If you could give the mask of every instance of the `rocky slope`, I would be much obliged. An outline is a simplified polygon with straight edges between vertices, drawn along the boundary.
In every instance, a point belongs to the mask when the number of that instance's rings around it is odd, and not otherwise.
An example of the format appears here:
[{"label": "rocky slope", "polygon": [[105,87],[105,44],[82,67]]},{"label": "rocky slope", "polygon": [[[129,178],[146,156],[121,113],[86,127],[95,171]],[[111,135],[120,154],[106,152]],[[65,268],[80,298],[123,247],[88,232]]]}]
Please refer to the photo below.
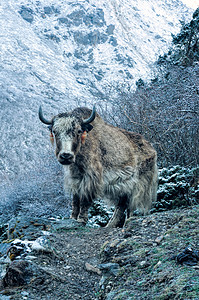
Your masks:
[{"label": "rocky slope", "polygon": [[[198,220],[199,206],[194,206],[188,209],[182,209],[152,214],[144,217],[136,216],[129,220],[123,229],[116,229],[81,227],[73,220],[52,220],[42,219],[38,220],[30,218],[21,222],[13,223],[14,227],[9,230],[1,228],[1,250],[0,267],[2,271],[1,290],[0,298],[5,300],[10,299],[86,299],[104,299],[108,300],[119,299],[141,299],[145,300],[156,299],[198,299],[199,293],[199,233]],[[12,238],[17,236],[18,239],[11,243]]]}]

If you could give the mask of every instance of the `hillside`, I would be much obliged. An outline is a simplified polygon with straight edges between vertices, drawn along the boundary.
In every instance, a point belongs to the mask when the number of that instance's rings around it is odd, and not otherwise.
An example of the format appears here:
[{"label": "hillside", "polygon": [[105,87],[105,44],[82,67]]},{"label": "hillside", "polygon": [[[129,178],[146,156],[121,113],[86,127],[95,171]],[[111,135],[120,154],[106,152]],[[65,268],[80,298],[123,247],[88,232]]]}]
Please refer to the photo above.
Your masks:
[{"label": "hillside", "polygon": [[[188,209],[181,209],[165,212],[152,214],[144,217],[136,216],[129,220],[123,229],[116,229],[81,227],[72,220],[37,220],[31,219],[18,222],[10,235],[10,239],[20,233],[22,237],[11,245],[4,243],[4,249],[1,245],[1,252],[6,252],[6,248],[10,247],[8,254],[12,261],[1,283],[1,299],[5,300],[10,299],[75,299],[108,299],[141,299],[145,300],[160,299],[199,299],[199,254],[198,250],[199,242],[199,232],[198,221],[199,207],[195,206]],[[182,253],[189,246],[188,255],[181,256],[180,264],[175,257]],[[1,258],[1,268],[3,262],[6,258]],[[4,234],[4,241],[7,235]]]}]

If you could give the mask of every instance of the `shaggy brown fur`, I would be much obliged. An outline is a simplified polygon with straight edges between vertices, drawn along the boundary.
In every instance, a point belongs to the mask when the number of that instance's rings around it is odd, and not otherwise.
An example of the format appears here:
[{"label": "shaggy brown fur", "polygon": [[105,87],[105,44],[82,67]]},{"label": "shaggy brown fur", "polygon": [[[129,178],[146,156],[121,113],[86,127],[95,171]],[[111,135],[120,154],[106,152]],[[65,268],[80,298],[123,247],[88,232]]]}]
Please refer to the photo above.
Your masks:
[{"label": "shaggy brown fur", "polygon": [[89,117],[91,110],[84,108],[77,108],[71,112],[57,115],[52,119],[52,130],[55,136],[56,142],[56,154],[58,161],[64,165],[64,183],[65,189],[72,191],[73,195],[72,210],[72,218],[76,219],[80,222],[86,223],[88,218],[88,209],[96,197],[103,197],[109,199],[115,206],[115,211],[107,226],[114,227],[123,226],[125,218],[125,210],[127,210],[127,217],[130,217],[135,209],[139,209],[141,212],[145,213],[150,209],[152,201],[156,201],[157,181],[157,168],[156,161],[157,157],[156,152],[152,146],[140,135],[115,127],[104,122],[102,118],[97,114],[94,120],[91,124],[91,128],[83,128],[88,133],[84,143],[81,142],[82,126],[82,120]]}]

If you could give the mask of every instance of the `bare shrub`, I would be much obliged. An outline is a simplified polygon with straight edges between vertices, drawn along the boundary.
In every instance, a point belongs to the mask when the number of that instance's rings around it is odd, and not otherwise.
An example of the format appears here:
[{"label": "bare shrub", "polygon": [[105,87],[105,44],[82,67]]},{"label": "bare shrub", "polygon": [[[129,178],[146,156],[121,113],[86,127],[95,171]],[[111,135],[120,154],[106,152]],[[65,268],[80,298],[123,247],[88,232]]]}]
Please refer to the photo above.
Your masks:
[{"label": "bare shrub", "polygon": [[198,153],[199,145],[198,141],[199,131],[198,127],[199,121],[198,115],[199,107],[199,64],[196,62],[194,66],[185,67],[174,65],[169,65],[166,70],[159,75],[160,79],[153,80],[150,84],[143,84],[138,86],[135,92],[131,93],[117,87],[118,97],[110,103],[112,107],[111,112],[111,120],[109,115],[109,121],[116,125],[131,131],[137,132],[145,136],[146,139],[152,142],[158,153],[159,166],[170,166],[174,165],[191,166],[196,166],[198,163]]}]

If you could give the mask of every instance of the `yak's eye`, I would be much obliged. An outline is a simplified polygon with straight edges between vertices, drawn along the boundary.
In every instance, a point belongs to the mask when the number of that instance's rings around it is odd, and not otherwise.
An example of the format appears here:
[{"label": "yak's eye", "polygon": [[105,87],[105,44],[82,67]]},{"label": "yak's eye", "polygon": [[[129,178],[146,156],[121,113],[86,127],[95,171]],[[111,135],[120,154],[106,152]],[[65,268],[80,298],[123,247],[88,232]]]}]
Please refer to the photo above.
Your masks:
[{"label": "yak's eye", "polygon": [[82,129],[78,129],[77,133],[80,134],[84,133],[83,132],[83,130]]}]

